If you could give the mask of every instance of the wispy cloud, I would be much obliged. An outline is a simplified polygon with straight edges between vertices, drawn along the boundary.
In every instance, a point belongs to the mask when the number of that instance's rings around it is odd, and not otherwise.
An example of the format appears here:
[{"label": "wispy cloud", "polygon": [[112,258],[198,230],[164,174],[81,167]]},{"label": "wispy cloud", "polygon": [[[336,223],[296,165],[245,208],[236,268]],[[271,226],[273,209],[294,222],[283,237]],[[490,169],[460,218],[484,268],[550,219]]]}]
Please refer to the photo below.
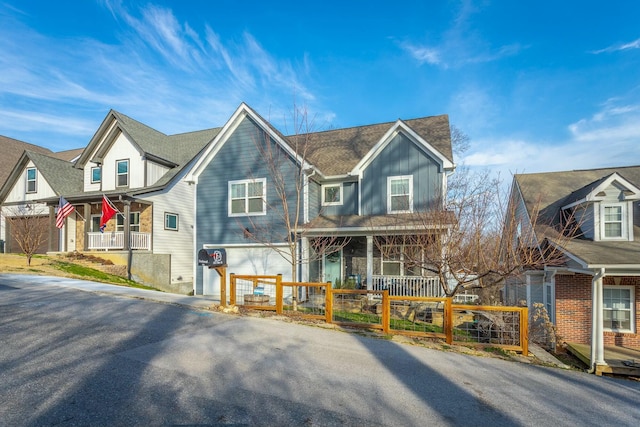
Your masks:
[{"label": "wispy cloud", "polygon": [[[110,108],[114,108],[166,133],[175,133],[222,125],[242,100],[261,111],[268,109],[271,105],[290,104],[294,92],[298,102],[308,104],[324,115],[331,115],[330,111],[322,111],[312,88],[306,83],[308,58],[300,58],[304,65],[299,67],[290,59],[277,58],[264,49],[254,36],[245,32],[230,40],[225,40],[208,24],[198,29],[180,20],[170,9],[152,4],[130,10],[120,1],[107,0],[102,3],[120,25],[114,25],[118,42],[106,43],[98,39],[78,38],[58,39],[38,32],[24,24],[22,14],[7,7],[0,14],[0,26],[5,34],[0,40],[0,96],[13,101],[3,103],[5,107],[2,131],[10,136],[16,131],[23,135],[28,128],[33,142],[55,149],[67,149],[71,140],[74,147],[86,144],[103,116]],[[56,116],[56,110],[62,105],[84,116],[89,112],[93,118],[92,126],[70,122],[62,126],[52,125],[48,119]]]},{"label": "wispy cloud", "polygon": [[636,49],[640,49],[640,38],[628,43],[621,43],[610,46],[599,50],[591,51],[591,53],[596,54],[606,53]]},{"label": "wispy cloud", "polygon": [[538,141],[518,139],[494,139],[490,137],[472,141],[472,150],[464,159],[464,163],[473,167],[487,167],[500,172],[503,177],[515,172],[539,172],[619,166],[638,165],[638,159],[628,154],[637,151],[637,146],[640,139],[640,104],[622,103],[621,99],[613,99],[606,102],[601,109],[588,118],[582,119],[568,125],[568,138],[562,141]]},{"label": "wispy cloud", "polygon": [[471,22],[472,16],[480,11],[472,2],[464,1],[457,14],[452,21],[452,25],[442,34],[429,41],[423,43],[412,41],[401,41],[398,46],[421,65],[427,64],[443,68],[460,67],[468,64],[492,62],[517,54],[526,47],[518,43],[514,43],[498,46],[491,46],[477,29],[472,27]]}]

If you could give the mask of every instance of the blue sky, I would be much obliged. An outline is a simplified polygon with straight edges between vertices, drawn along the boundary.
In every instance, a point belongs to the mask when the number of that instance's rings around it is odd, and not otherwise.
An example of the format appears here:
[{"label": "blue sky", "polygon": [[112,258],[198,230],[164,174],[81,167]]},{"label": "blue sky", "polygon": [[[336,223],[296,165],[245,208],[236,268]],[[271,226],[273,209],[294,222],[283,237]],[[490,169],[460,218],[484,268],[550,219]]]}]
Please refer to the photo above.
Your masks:
[{"label": "blue sky", "polygon": [[640,164],[640,2],[632,1],[357,1],[289,2],[85,0],[34,1],[0,0],[0,134],[59,151],[86,146],[111,108],[168,134],[222,126],[241,102],[246,102],[286,133],[293,133],[291,114],[294,105],[306,108],[315,131],[448,113],[451,123],[470,136],[471,148],[456,162],[508,173],[550,171]]}]

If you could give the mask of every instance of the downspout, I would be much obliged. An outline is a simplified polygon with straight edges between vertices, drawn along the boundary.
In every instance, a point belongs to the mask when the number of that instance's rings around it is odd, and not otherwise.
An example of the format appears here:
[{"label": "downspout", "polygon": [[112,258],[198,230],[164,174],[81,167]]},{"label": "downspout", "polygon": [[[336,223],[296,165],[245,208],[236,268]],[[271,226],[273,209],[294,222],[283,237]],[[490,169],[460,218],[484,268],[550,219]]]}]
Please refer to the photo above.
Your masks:
[{"label": "downspout", "polygon": [[594,374],[597,365],[606,365],[604,358],[603,329],[603,294],[602,279],[605,275],[605,269],[601,268],[595,271],[592,281],[592,332],[590,354],[590,369],[586,372]]}]

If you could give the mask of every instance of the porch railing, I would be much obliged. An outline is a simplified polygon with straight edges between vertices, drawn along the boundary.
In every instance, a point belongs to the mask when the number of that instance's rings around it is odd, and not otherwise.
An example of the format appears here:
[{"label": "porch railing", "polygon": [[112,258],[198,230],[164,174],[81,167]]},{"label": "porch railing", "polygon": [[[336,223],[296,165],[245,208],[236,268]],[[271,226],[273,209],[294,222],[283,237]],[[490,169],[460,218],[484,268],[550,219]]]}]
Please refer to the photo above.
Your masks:
[{"label": "porch railing", "polygon": [[[124,241],[124,232],[120,231],[102,232],[91,232],[87,233],[87,246],[89,250],[121,250],[125,248]],[[131,248],[137,250],[151,250],[151,233],[131,232],[130,235]]]},{"label": "porch railing", "polygon": [[440,297],[444,296],[438,277],[408,276],[388,276],[374,275],[372,278],[372,290],[377,291],[388,290],[390,296],[405,296],[428,297]]}]

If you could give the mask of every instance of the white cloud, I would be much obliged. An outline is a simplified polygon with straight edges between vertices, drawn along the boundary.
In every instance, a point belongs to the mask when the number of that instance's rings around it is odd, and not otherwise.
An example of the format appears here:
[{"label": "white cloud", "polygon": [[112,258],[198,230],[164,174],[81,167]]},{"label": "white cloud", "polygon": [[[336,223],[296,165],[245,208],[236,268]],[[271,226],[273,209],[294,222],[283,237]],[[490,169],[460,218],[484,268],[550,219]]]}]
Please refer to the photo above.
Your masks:
[{"label": "white cloud", "polygon": [[633,49],[640,49],[640,38],[628,43],[617,44],[601,49],[590,52],[596,54],[615,52],[619,51],[623,51]]},{"label": "white cloud", "polygon": [[581,169],[636,165],[640,164],[640,158],[633,154],[637,153],[640,140],[640,104],[624,104],[618,99],[611,99],[589,118],[582,119],[567,126],[569,131],[567,140],[561,141],[514,140],[487,136],[477,140],[472,140],[472,149],[461,161],[470,166],[477,168],[489,168],[500,173],[503,177],[515,172],[526,173]]}]

